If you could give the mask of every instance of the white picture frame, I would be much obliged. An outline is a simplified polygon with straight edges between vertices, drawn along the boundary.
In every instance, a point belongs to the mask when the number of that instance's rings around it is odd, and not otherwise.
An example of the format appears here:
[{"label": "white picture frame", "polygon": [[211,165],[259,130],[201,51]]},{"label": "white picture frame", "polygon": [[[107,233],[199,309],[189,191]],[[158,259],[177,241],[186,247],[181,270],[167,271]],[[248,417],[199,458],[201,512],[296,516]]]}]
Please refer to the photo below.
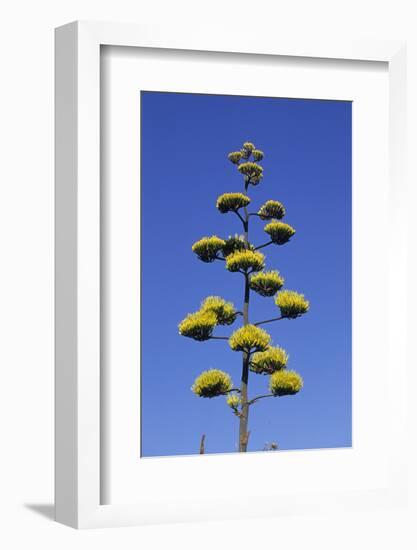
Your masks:
[{"label": "white picture frame", "polygon": [[[217,29],[214,37],[211,28],[194,28],[186,35],[176,33],[175,29],[110,23],[75,22],[56,29],[56,520],[76,528],[114,526],[192,519],[251,516],[241,509],[227,510],[221,498],[192,514],[177,505],[175,494],[166,500],[164,510],[152,504],[152,494],[147,508],[133,504],[101,504],[101,428],[100,371],[101,296],[100,213],[100,49],[102,45],[280,56],[387,62],[389,74],[389,122],[390,192],[394,207],[393,216],[398,228],[405,227],[405,178],[404,174],[405,128],[405,44],[397,41],[297,41],[291,42],[260,33],[248,37],[244,31]],[[383,491],[370,489],[359,494],[312,494],[302,498],[289,494],[283,503],[271,508],[273,514],[289,509],[303,512],[319,508],[356,506],[389,505],[403,500],[406,486],[403,439],[405,427],[405,409],[403,403],[407,360],[405,338],[398,342],[397,354],[399,366],[396,370],[397,397],[387,404],[397,425],[398,444],[389,457],[391,474]],[[405,250],[401,249],[396,256],[395,274],[405,292]],[[402,309],[405,319],[405,297],[401,292],[396,307]]]}]

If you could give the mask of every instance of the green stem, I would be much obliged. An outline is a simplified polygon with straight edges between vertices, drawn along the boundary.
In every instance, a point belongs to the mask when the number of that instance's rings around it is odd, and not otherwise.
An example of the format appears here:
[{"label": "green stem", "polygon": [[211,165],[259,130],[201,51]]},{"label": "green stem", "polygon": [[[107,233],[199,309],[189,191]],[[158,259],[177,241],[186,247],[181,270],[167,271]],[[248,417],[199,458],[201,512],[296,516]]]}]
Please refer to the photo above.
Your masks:
[{"label": "green stem", "polygon": [[256,402],[257,401],[264,398],[269,397],[276,397],[276,395],[272,394],[267,394],[258,396],[254,398],[250,401],[248,403],[249,406]]},{"label": "green stem", "polygon": [[285,317],[280,316],[280,317],[273,318],[266,320],[255,323],[253,324],[256,326],[257,326],[271,322],[281,320],[285,318]]},{"label": "green stem", "polygon": [[257,250],[258,250],[267,246],[273,243],[272,239],[271,241],[270,241],[259,246],[254,249]]}]

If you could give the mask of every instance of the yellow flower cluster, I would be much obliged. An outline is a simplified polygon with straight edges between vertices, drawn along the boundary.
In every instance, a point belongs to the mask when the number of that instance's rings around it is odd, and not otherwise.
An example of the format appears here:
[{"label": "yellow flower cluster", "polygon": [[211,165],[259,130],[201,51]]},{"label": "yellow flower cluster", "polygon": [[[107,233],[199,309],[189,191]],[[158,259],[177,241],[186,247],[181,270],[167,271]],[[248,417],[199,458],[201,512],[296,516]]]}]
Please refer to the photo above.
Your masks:
[{"label": "yellow flower cluster", "polygon": [[281,316],[292,319],[297,317],[305,313],[309,310],[309,301],[305,299],[304,295],[298,293],[294,291],[289,290],[285,290],[278,293],[275,299],[276,305],[280,308]]},{"label": "yellow flower cluster", "polygon": [[246,195],[242,193],[226,193],[218,197],[217,201],[216,206],[221,213],[226,213],[231,211],[236,212],[241,208],[246,207],[250,202],[250,198]]},{"label": "yellow flower cluster", "polygon": [[271,374],[277,371],[285,368],[288,360],[288,356],[285,350],[279,347],[269,347],[266,351],[255,353],[252,358],[250,368],[253,372],[260,374]]},{"label": "yellow flower cluster", "polygon": [[261,272],[254,275],[250,278],[250,288],[259,294],[265,297],[270,297],[274,295],[277,291],[281,289],[284,283],[284,279],[280,275],[278,271],[267,271],[265,272]]},{"label": "yellow flower cluster", "polygon": [[264,231],[270,235],[272,242],[278,245],[282,245],[289,241],[290,238],[295,234],[295,230],[289,225],[285,223],[274,220],[265,226]]},{"label": "yellow flower cluster", "polygon": [[295,394],[299,392],[303,386],[303,381],[300,375],[294,371],[280,370],[275,372],[271,375],[270,382],[270,391],[276,396],[280,396],[291,395]]},{"label": "yellow flower cluster", "polygon": [[250,153],[257,148],[255,146],[253,143],[249,142],[244,142],[242,147],[243,149],[244,150],[249,152]]},{"label": "yellow flower cluster", "polygon": [[238,164],[239,162],[242,158],[242,154],[240,151],[236,151],[228,154],[228,159],[234,164]]},{"label": "yellow flower cluster", "polygon": [[257,162],[261,161],[264,157],[264,153],[260,150],[251,142],[248,141],[243,143],[243,145],[240,151],[234,151],[228,154],[228,157],[231,162],[236,165],[240,173],[244,175],[246,183],[249,184],[255,185],[259,184],[263,176],[263,169]]},{"label": "yellow flower cluster", "polygon": [[213,312],[216,316],[216,324],[221,325],[231,325],[235,320],[237,316],[237,313],[234,307],[233,303],[225,301],[223,298],[216,296],[208,296],[202,303],[200,311],[205,312]]},{"label": "yellow flower cluster", "polygon": [[212,398],[223,394],[232,389],[232,381],[230,376],[226,373],[217,369],[211,369],[200,374],[196,379],[191,389],[197,396],[207,398]]},{"label": "yellow flower cluster", "polygon": [[283,218],[286,212],[284,206],[279,201],[269,200],[263,205],[262,205],[258,212],[259,217],[263,220],[269,220],[274,218],[279,220]]},{"label": "yellow flower cluster", "polygon": [[229,394],[226,399],[226,402],[228,406],[232,408],[236,413],[240,404],[240,397],[234,394]]},{"label": "yellow flower cluster", "polygon": [[178,326],[180,335],[192,338],[198,341],[203,341],[210,338],[217,323],[217,316],[213,311],[207,310],[189,314],[184,320],[180,322]]},{"label": "yellow flower cluster", "polygon": [[270,335],[264,330],[254,325],[249,324],[241,327],[232,334],[229,339],[229,345],[233,351],[244,351],[248,353],[255,351],[265,351],[268,347],[270,340]]},{"label": "yellow flower cluster", "polygon": [[229,271],[234,272],[240,272],[248,274],[254,272],[260,271],[264,268],[265,264],[265,256],[261,253],[250,250],[243,250],[241,251],[237,251],[233,253],[228,255],[226,259],[226,267]]},{"label": "yellow flower cluster", "polygon": [[234,252],[244,250],[246,249],[246,244],[243,236],[236,235],[234,236],[230,236],[227,240],[226,238],[225,244],[222,250],[223,254],[225,258]]},{"label": "yellow flower cluster", "polygon": [[209,237],[204,237],[192,245],[192,251],[198,256],[201,261],[208,263],[213,262],[216,258],[218,254],[222,249],[225,244],[225,241],[216,236]]},{"label": "yellow flower cluster", "polygon": [[254,144],[250,142],[244,142],[241,150],[242,158],[246,160],[247,159],[249,158],[254,150],[256,150],[256,148]]},{"label": "yellow flower cluster", "polygon": [[180,335],[192,338],[198,341],[203,341],[210,338],[216,325],[229,325],[233,323],[237,316],[237,312],[231,302],[227,302],[223,298],[216,296],[209,296],[202,302],[200,310],[194,313],[189,314],[184,320],[180,322],[178,326]]},{"label": "yellow flower cluster", "polygon": [[255,161],[260,161],[264,158],[264,154],[263,151],[256,149],[255,148],[252,152],[252,155]]},{"label": "yellow flower cluster", "polygon": [[248,182],[254,185],[260,182],[260,181],[263,176],[263,168],[258,164],[254,162],[244,162],[238,166],[238,171],[246,177]]}]

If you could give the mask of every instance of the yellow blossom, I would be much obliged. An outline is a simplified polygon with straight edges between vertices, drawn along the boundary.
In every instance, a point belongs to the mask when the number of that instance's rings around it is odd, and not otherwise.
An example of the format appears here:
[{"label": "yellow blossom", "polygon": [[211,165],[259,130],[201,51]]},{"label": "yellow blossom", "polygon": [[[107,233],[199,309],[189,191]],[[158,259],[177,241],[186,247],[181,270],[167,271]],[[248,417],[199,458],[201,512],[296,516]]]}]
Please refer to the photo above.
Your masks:
[{"label": "yellow blossom", "polygon": [[264,268],[265,264],[264,265],[265,256],[261,253],[250,250],[243,250],[241,251],[237,251],[227,256],[226,261],[226,267],[229,271],[234,272],[250,273],[260,271]]},{"label": "yellow blossom", "polygon": [[288,356],[285,350],[279,347],[269,347],[265,352],[259,352],[254,354],[251,361],[250,370],[259,374],[271,374],[276,371],[281,370],[286,366],[288,360]]},{"label": "yellow blossom", "polygon": [[262,205],[258,212],[259,217],[263,220],[269,220],[274,218],[278,220],[282,219],[285,214],[285,207],[279,201],[269,200]]},{"label": "yellow blossom", "polygon": [[213,311],[207,310],[189,314],[178,326],[180,335],[192,338],[198,341],[203,341],[210,338],[217,323],[217,316]]},{"label": "yellow blossom", "polygon": [[270,297],[274,295],[277,291],[281,289],[284,283],[284,279],[280,275],[278,271],[264,271],[266,272],[261,272],[254,275],[250,278],[250,288],[259,294],[265,297]]},{"label": "yellow blossom", "polygon": [[270,388],[271,392],[276,396],[280,396],[291,395],[295,394],[299,392],[303,386],[303,381],[300,375],[294,371],[280,370],[273,373],[270,378]]},{"label": "yellow blossom", "polygon": [[264,330],[254,325],[249,324],[241,327],[232,334],[229,339],[229,344],[232,350],[237,351],[244,351],[249,353],[253,351],[265,351],[268,347],[270,340],[270,335]]},{"label": "yellow blossom", "polygon": [[198,256],[201,261],[208,263],[213,262],[216,258],[218,254],[222,249],[225,244],[225,241],[216,236],[209,237],[204,237],[192,245],[192,251]]},{"label": "yellow blossom", "polygon": [[232,381],[230,376],[226,373],[217,369],[211,369],[200,374],[196,379],[191,389],[198,397],[211,398],[227,393],[232,387]]},{"label": "yellow blossom", "polygon": [[273,220],[265,226],[264,231],[269,234],[272,242],[278,245],[282,245],[289,241],[290,238],[295,234],[295,230],[289,225],[285,223]]},{"label": "yellow blossom", "polygon": [[233,323],[236,319],[237,313],[234,307],[233,303],[225,301],[223,298],[216,296],[208,296],[202,303],[200,311],[209,311],[213,312],[216,316],[217,320],[217,324],[222,325],[229,325]]},{"label": "yellow blossom", "polygon": [[285,290],[278,293],[275,299],[275,303],[280,309],[282,317],[291,318],[295,318],[305,313],[309,310],[309,301],[305,299],[304,295],[298,293],[294,291],[289,290]]},{"label": "yellow blossom", "polygon": [[242,193],[226,193],[218,197],[217,201],[216,206],[221,213],[226,213],[231,211],[236,212],[241,208],[248,206],[250,202],[250,198],[246,195]]}]

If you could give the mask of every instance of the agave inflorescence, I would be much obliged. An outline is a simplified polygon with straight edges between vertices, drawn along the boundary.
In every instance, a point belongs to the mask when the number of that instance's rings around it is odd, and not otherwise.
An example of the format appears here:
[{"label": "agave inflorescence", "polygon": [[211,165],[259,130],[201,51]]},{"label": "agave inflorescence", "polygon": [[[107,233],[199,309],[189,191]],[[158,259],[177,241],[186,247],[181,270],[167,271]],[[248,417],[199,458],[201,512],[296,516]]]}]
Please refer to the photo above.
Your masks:
[{"label": "agave inflorescence", "polygon": [[245,250],[248,248],[243,236],[239,235],[234,235],[236,236],[231,236],[225,240],[225,244],[222,249],[222,253],[225,258],[231,254],[237,251]]},{"label": "agave inflorescence", "polygon": [[211,369],[200,374],[196,379],[191,389],[197,396],[208,398],[212,398],[224,394],[232,389],[232,381],[230,376],[226,373],[217,369]]},{"label": "agave inflorescence", "polygon": [[218,296],[209,296],[202,302],[200,310],[194,313],[189,314],[184,320],[180,322],[178,326],[180,334],[194,339],[198,341],[202,341],[207,340],[212,337],[213,331],[216,325],[231,325],[236,319],[238,313],[235,309],[233,304]]},{"label": "agave inflorescence", "polygon": [[258,184],[263,176],[263,168],[258,164],[254,162],[248,162],[250,161],[238,165],[238,169],[240,173],[244,175],[247,179],[246,181],[254,185]]},{"label": "agave inflorescence", "polygon": [[250,204],[250,198],[246,195],[242,193],[226,193],[218,197],[216,204],[216,206],[221,213],[233,212],[237,212],[240,208],[244,208]]},{"label": "agave inflorescence", "polygon": [[288,360],[288,355],[285,350],[279,347],[270,347],[265,351],[255,353],[252,358],[250,368],[254,372],[261,374],[272,374],[272,373],[285,368]]},{"label": "agave inflorescence", "polygon": [[259,217],[263,220],[269,220],[274,219],[281,220],[285,215],[286,211],[284,206],[279,201],[269,200],[261,206],[258,212]]},{"label": "agave inflorescence", "polygon": [[244,142],[241,151],[242,157],[246,159],[249,158],[252,153],[256,148],[254,144],[252,142],[246,141],[248,142]]},{"label": "agave inflorescence", "polygon": [[[218,296],[209,296],[203,300],[199,311],[188,315],[179,325],[180,334],[201,341],[211,339],[227,340],[232,350],[242,353],[241,389],[233,388],[231,377],[221,370],[213,369],[204,372],[195,380],[192,390],[199,397],[210,398],[226,394],[226,403],[239,419],[239,451],[246,451],[249,436],[248,427],[249,407],[259,399],[266,397],[276,397],[295,394],[303,387],[303,380],[297,372],[287,370],[288,354],[283,348],[271,345],[271,336],[259,326],[282,318],[293,319],[307,312],[310,304],[302,294],[293,291],[283,290],[284,279],[277,270],[265,271],[265,256],[257,250],[273,243],[279,245],[286,244],[295,233],[294,228],[280,220],[287,214],[283,204],[275,200],[268,200],[255,212],[248,212],[251,200],[247,193],[250,185],[258,185],[263,179],[263,168],[260,164],[265,154],[251,142],[246,141],[240,149],[229,153],[228,158],[243,177],[244,192],[224,193],[217,198],[216,207],[220,213],[234,212],[242,223],[244,235],[236,235],[223,239],[216,236],[204,237],[192,245],[192,249],[202,262],[209,263],[218,260],[224,261],[227,271],[243,273],[245,283],[243,310],[238,312],[233,304]],[[249,320],[249,304],[250,290],[264,297],[275,297],[275,303],[280,309],[281,316],[251,324]],[[248,399],[248,381],[249,371],[256,374],[269,376],[270,394]],[[270,241],[255,247],[248,239],[250,216],[256,216],[267,222],[263,230],[270,236]],[[229,336],[213,336],[213,329],[219,325],[230,326],[237,318],[241,314],[244,324]]]},{"label": "agave inflorescence", "polygon": [[259,161],[263,160],[264,156],[264,155],[263,151],[257,149],[253,149],[255,150],[252,150],[252,155],[255,161]]},{"label": "agave inflorescence", "polygon": [[203,341],[210,338],[217,323],[217,315],[212,311],[209,310],[205,311],[200,311],[190,314],[182,321],[178,325],[180,335],[192,338],[198,341]]},{"label": "agave inflorescence", "polygon": [[276,305],[280,308],[281,316],[288,318],[295,318],[305,313],[309,310],[309,301],[305,299],[304,295],[290,290],[285,290],[278,293],[275,299]]},{"label": "agave inflorescence", "polygon": [[241,401],[239,396],[231,393],[227,396],[226,401],[227,405],[232,408],[236,413],[237,411]]},{"label": "agave inflorescence", "polygon": [[247,324],[236,330],[229,338],[229,345],[233,351],[243,351],[249,353],[253,351],[265,351],[268,347],[270,340],[270,335],[264,330],[251,324]]},{"label": "agave inflorescence", "polygon": [[269,234],[272,242],[278,245],[282,245],[288,242],[295,233],[294,228],[287,224],[279,221],[274,220],[265,226],[264,231]]},{"label": "agave inflorescence", "polygon": [[192,245],[192,251],[196,253],[200,260],[207,263],[213,262],[218,256],[218,253],[222,251],[225,241],[216,236],[212,236],[210,237],[204,237]]},{"label": "agave inflorescence", "polygon": [[234,307],[233,303],[227,301],[220,297],[216,296],[208,296],[202,303],[200,311],[209,311],[213,312],[216,316],[217,324],[222,325],[228,325],[232,324],[235,320],[238,314]]},{"label": "agave inflorescence", "polygon": [[270,389],[273,395],[278,396],[292,395],[298,393],[303,386],[303,382],[302,378],[299,374],[294,371],[283,370],[279,370],[272,374],[270,380]]},{"label": "agave inflorescence", "polygon": [[240,250],[242,251],[237,251],[227,256],[226,261],[226,267],[229,271],[234,272],[240,272],[248,274],[262,270],[265,266],[264,262],[265,258],[263,254],[255,251],[249,250]]},{"label": "agave inflorescence", "polygon": [[281,289],[284,283],[284,279],[280,275],[278,271],[265,271],[253,275],[250,279],[250,288],[259,294],[265,297],[270,297],[275,295],[277,291]]},{"label": "agave inflorescence", "polygon": [[228,154],[228,157],[230,161],[234,164],[238,164],[239,162],[242,158],[242,152],[240,151],[236,151]]},{"label": "agave inflorescence", "polygon": [[247,188],[248,185],[257,185],[260,183],[263,176],[263,168],[257,163],[263,160],[264,156],[264,152],[260,150],[251,142],[245,142],[240,151],[234,151],[228,154],[228,157],[231,162],[236,165],[240,173],[244,176],[244,180]]}]

